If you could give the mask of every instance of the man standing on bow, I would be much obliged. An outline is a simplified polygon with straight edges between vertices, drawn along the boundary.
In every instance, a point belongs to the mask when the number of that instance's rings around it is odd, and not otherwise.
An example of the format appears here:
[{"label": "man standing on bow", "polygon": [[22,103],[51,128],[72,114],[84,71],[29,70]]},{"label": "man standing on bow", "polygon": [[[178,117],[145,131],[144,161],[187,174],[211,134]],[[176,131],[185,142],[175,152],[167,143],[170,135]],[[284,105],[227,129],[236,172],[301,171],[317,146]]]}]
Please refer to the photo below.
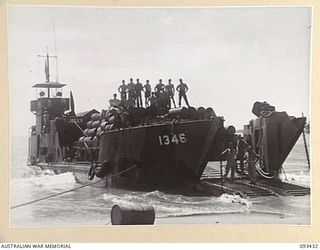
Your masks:
[{"label": "man standing on bow", "polygon": [[181,102],[182,96],[184,100],[188,107],[189,107],[188,98],[187,100],[186,92],[188,91],[188,87],[187,84],[183,83],[183,80],[181,79],[179,79],[180,84],[178,85],[176,89],[179,93],[179,107],[181,107]]},{"label": "man standing on bow", "polygon": [[143,86],[145,95],[145,107],[149,106],[148,105],[148,100],[151,96],[151,85],[149,84],[149,80],[146,80],[146,84]]},{"label": "man standing on bow", "polygon": [[125,80],[122,80],[122,85],[119,86],[118,91],[120,93],[121,97],[121,101],[125,101],[126,99],[126,95],[128,88],[129,87],[125,84]]},{"label": "man standing on bow", "polygon": [[155,89],[155,95],[156,97],[160,97],[160,92],[161,94],[164,90],[165,85],[162,83],[162,79],[159,79],[159,83],[155,86],[154,91]]},{"label": "man standing on bow", "polygon": [[143,89],[143,86],[137,77],[137,81],[135,85],[135,93],[136,103],[137,107],[142,107],[142,98],[141,93]]},{"label": "man standing on bow", "polygon": [[135,98],[135,83],[134,85],[133,80],[134,79],[130,78],[130,81],[127,86],[128,88],[128,99],[132,101],[133,100],[134,102]]},{"label": "man standing on bow", "polygon": [[165,87],[166,87],[166,91],[168,96],[168,105],[170,110],[171,108],[171,100],[174,105],[174,108],[176,108],[175,100],[174,99],[175,89],[171,79],[170,80],[169,78],[168,83]]}]

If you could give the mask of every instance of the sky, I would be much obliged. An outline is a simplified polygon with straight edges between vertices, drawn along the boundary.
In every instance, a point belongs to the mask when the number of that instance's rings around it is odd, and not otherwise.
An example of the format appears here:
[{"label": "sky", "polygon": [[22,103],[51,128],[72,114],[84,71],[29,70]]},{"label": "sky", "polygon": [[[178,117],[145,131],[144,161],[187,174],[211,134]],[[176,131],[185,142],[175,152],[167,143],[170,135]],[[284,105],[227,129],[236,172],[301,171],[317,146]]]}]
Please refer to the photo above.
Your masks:
[{"label": "sky", "polygon": [[[46,54],[46,47],[51,55],[58,55],[58,81],[68,85],[62,90],[66,98],[72,89],[75,100],[76,112],[86,111],[94,108],[98,110],[107,108],[109,100],[116,91],[122,80],[126,80],[139,78],[143,84],[148,78],[153,87],[161,78],[166,83],[169,77],[177,87],[180,77],[189,85],[188,98],[191,106],[212,107],[218,116],[223,116],[227,125],[233,125],[239,130],[255,116],[251,113],[253,102],[258,101],[266,101],[275,106],[277,111],[286,111],[289,115],[301,116],[302,111],[308,118],[309,114],[310,55],[312,28],[312,9],[308,7],[260,7],[196,8],[125,8],[8,6],[8,20],[8,37],[11,133],[18,135],[26,135],[34,120],[34,116],[30,111],[30,101],[37,96],[31,85],[45,81],[44,66],[44,59],[37,56]],[[53,58],[50,62],[51,80],[56,81],[56,62]]]}]

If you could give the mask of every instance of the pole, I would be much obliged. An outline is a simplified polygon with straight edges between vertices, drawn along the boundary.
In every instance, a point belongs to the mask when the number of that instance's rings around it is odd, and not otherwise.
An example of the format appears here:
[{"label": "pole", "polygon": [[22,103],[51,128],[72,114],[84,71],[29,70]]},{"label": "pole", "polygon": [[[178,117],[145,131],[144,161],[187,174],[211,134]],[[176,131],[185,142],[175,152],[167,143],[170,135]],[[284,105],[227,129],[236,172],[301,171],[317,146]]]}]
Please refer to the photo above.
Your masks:
[{"label": "pole", "polygon": [[305,133],[305,129],[303,127],[303,136],[304,144],[306,155],[308,166],[310,170],[310,161],[307,145]]},{"label": "pole", "polygon": [[223,193],[224,192],[223,185],[223,171],[222,173],[223,170],[222,165],[222,161],[220,161],[220,171],[221,185],[221,192]]},{"label": "pole", "polygon": [[[310,160],[308,151],[306,139],[305,132],[305,125],[303,128],[303,132],[302,130],[303,134],[304,146],[305,148],[306,156],[309,169],[310,169]],[[302,117],[304,117],[304,113],[302,113]]]}]

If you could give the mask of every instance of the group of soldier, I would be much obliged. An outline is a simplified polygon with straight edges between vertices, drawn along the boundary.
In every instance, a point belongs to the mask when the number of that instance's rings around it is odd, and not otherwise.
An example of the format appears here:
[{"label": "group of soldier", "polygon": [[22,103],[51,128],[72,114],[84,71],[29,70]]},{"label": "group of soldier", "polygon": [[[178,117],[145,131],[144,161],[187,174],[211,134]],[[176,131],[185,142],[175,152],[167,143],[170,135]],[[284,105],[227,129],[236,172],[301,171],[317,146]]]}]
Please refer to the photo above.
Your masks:
[{"label": "group of soldier", "polygon": [[[256,155],[253,149],[244,139],[241,135],[236,136],[234,141],[228,143],[227,148],[222,154],[225,155],[227,162],[225,172],[223,177],[225,181],[226,180],[230,170],[231,172],[230,182],[234,181],[235,172],[240,174],[244,174],[244,163],[245,157],[247,160],[247,166],[248,176],[250,180],[250,184],[256,184],[256,174],[255,169]],[[237,164],[239,160],[239,165]]]},{"label": "group of soldier", "polygon": [[175,99],[174,100],[175,91],[179,92],[179,107],[181,107],[181,103],[182,97],[189,108],[187,96],[188,87],[186,83],[184,83],[182,79],[179,79],[179,84],[176,89],[173,84],[171,79],[168,79],[168,83],[165,85],[160,78],[159,81],[154,88],[154,91],[153,91],[148,79],[144,85],[141,83],[139,79],[136,79],[136,84],[131,77],[128,84],[126,84],[125,80],[122,80],[122,84],[119,86],[118,90],[120,94],[122,103],[127,103],[131,106],[138,107],[143,107],[142,96],[142,92],[144,92],[144,99],[145,97],[144,106],[147,107],[153,107],[157,106],[163,109],[169,109],[176,106]]}]

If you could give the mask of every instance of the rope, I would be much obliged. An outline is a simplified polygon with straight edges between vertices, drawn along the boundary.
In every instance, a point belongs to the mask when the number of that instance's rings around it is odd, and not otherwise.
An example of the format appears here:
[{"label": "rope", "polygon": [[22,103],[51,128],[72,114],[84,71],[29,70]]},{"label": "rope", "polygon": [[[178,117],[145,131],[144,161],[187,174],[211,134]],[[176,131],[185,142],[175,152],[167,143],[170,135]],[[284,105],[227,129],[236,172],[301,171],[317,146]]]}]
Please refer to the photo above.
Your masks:
[{"label": "rope", "polygon": [[[41,201],[45,200],[58,196],[71,192],[81,189],[85,187],[91,186],[97,183],[104,181],[104,179],[100,179],[102,180],[99,180],[89,184],[83,185],[79,187],[72,189],[68,190],[55,194],[41,198],[28,202],[14,206],[10,207],[10,209],[13,209],[21,207],[35,203]],[[118,173],[107,177],[106,179],[109,179],[113,177],[117,176],[121,174],[137,167],[139,165],[134,165],[134,166],[122,171]]]}]

